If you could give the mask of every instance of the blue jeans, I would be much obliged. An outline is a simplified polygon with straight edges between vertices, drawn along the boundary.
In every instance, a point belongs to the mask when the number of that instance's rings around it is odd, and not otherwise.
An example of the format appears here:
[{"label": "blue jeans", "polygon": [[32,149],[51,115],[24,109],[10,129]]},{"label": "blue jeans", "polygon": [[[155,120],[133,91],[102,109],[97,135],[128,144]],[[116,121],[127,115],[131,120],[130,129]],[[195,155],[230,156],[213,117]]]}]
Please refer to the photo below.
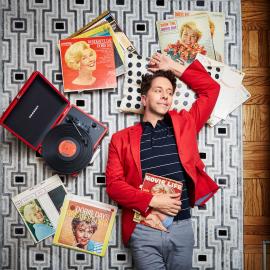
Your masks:
[{"label": "blue jeans", "polygon": [[141,270],[190,270],[192,267],[192,258],[194,242],[194,236],[191,219],[187,219],[174,222],[168,229],[170,232],[164,232],[139,224],[137,224],[135,229],[131,236],[129,243],[136,269]]}]

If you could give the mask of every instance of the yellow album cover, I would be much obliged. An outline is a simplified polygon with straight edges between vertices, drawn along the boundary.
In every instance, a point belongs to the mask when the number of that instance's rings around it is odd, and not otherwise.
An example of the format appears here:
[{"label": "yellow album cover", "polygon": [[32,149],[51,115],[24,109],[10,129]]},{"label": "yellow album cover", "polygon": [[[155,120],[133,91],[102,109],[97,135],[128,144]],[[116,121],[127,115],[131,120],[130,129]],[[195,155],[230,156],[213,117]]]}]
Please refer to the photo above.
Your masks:
[{"label": "yellow album cover", "polygon": [[132,43],[120,27],[110,11],[104,11],[104,12],[90,22],[88,24],[81,28],[76,32],[69,37],[70,38],[74,37],[82,33],[86,32],[90,29],[95,27],[105,22],[107,22],[111,25],[114,32],[118,40],[124,51],[125,52],[137,53],[135,48]]},{"label": "yellow album cover", "polygon": [[56,231],[53,241],[53,244],[100,256],[104,256],[108,245],[117,211],[117,207],[112,205],[89,199],[85,197],[69,194],[68,194],[65,199]]}]

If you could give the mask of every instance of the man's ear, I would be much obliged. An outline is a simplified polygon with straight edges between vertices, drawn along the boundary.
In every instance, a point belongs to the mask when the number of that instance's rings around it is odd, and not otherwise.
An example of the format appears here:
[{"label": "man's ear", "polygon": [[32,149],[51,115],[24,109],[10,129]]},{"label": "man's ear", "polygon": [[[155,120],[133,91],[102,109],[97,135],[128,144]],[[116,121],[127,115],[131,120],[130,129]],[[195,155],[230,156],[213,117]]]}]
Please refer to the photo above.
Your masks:
[{"label": "man's ear", "polygon": [[146,95],[141,95],[141,101],[144,107],[146,106]]}]

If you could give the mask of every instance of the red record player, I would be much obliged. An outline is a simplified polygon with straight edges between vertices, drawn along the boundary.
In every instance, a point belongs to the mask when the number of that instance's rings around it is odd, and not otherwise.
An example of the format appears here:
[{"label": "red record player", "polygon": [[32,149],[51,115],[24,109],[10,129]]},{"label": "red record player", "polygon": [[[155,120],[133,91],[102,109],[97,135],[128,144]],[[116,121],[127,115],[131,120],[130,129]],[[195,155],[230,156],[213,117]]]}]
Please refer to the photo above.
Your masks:
[{"label": "red record player", "polygon": [[9,131],[34,150],[38,152],[53,169],[60,173],[69,174],[76,174],[81,170],[88,165],[94,152],[107,132],[108,128],[93,117],[87,114],[74,105],[71,105],[69,100],[56,89],[40,72],[36,71],[28,79],[9,106],[0,118],[0,124]]}]

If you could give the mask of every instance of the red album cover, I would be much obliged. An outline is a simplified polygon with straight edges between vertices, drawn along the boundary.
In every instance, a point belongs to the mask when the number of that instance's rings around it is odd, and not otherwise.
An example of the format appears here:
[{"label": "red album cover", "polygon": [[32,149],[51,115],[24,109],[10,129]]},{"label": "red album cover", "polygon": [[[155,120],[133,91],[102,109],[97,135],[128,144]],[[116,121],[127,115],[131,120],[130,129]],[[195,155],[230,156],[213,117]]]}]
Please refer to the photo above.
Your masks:
[{"label": "red album cover", "polygon": [[[169,194],[180,193],[181,198],[182,188],[183,184],[181,182],[173,180],[172,179],[148,173],[146,173],[141,189],[142,191],[150,193],[154,195],[159,194]],[[152,209],[146,218],[141,216],[139,212],[135,211],[133,221],[162,231],[167,231],[167,229],[172,223],[174,217],[164,214],[159,211]]]},{"label": "red album cover", "polygon": [[60,40],[60,49],[64,90],[66,92],[99,89],[114,88],[117,86],[116,81],[116,76],[114,54],[112,36],[104,36],[102,37],[96,37],[68,39]]}]

